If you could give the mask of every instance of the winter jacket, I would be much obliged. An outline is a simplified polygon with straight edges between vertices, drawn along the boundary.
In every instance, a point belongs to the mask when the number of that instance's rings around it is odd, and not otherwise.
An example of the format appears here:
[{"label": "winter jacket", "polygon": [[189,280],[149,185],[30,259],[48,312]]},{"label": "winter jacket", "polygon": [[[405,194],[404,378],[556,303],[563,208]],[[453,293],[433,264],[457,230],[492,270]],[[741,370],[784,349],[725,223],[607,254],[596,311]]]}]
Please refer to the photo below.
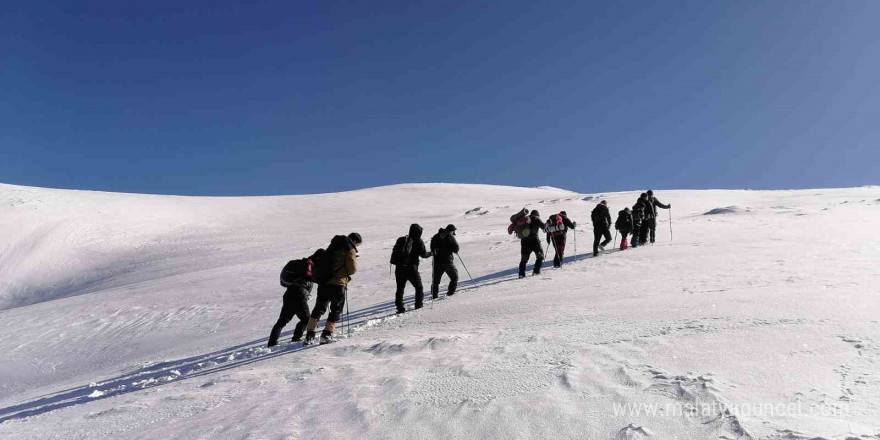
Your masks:
[{"label": "winter jacket", "polygon": [[618,212],[618,218],[615,224],[615,228],[620,231],[626,231],[628,232],[634,229],[633,219],[632,215],[629,211],[625,209]]},{"label": "winter jacket", "polygon": [[604,230],[605,229],[610,229],[612,224],[612,220],[610,214],[610,212],[606,205],[599,203],[594,209],[591,214],[591,219],[593,223],[594,229]]},{"label": "winter jacket", "polygon": [[338,247],[333,248],[333,242],[325,255],[325,259],[329,257],[330,269],[332,274],[326,284],[328,285],[347,286],[351,279],[351,275],[355,274],[357,270],[357,257],[358,257],[356,245],[347,237],[343,236],[337,236],[342,238]]},{"label": "winter jacket", "polygon": [[657,207],[659,207],[663,209],[669,209],[669,205],[666,205],[660,202],[659,200],[652,196],[648,196],[648,200],[652,210],[653,216],[654,217],[658,216],[657,215]]},{"label": "winter jacket", "polygon": [[426,250],[424,242],[421,238],[423,231],[422,227],[417,224],[412,224],[410,227],[408,236],[412,243],[411,250],[403,265],[408,266],[418,266],[419,264],[420,258],[429,258],[432,254]]},{"label": "winter jacket", "polygon": [[453,254],[458,253],[459,251],[459,245],[453,233],[445,230],[442,230],[433,236],[430,243],[431,249],[435,258],[435,264],[438,265],[445,262],[453,262],[454,260]]}]

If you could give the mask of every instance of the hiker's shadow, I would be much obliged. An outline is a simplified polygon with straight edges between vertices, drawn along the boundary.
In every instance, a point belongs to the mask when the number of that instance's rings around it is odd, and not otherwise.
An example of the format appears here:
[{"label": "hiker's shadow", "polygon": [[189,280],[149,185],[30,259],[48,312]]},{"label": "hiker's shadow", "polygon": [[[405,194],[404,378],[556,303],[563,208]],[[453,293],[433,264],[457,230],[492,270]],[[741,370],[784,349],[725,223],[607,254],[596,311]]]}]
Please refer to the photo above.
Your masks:
[{"label": "hiker's shadow", "polygon": [[[143,390],[187,379],[191,379],[232,369],[308,349],[314,347],[291,343],[270,348],[266,347],[267,338],[260,338],[212,352],[180,359],[165,361],[145,366],[132,372],[99,382],[95,386],[85,385],[38,397],[28,401],[0,409],[0,423],[32,416],[63,408]],[[394,316],[395,302],[391,300],[361,309],[349,315],[346,324],[356,329],[369,321]],[[496,272],[460,282],[461,292],[506,281],[506,278],[516,276],[518,272],[517,267]],[[564,258],[566,263],[589,257],[588,253]],[[404,298],[406,304],[414,302],[414,294]],[[290,338],[292,331],[282,332],[282,339]],[[527,270],[532,270],[534,265],[529,265]]]}]

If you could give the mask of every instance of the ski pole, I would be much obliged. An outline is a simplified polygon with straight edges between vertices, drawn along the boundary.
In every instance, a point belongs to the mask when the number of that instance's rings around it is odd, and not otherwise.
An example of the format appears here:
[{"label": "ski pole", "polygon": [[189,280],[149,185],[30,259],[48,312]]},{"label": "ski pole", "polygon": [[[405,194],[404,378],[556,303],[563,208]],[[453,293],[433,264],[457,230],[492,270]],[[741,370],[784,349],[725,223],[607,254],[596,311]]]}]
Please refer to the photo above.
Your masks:
[{"label": "ski pole", "polygon": [[468,275],[468,276],[471,281],[472,285],[474,284],[474,281],[472,277],[462,259],[458,253],[456,253],[456,256],[458,256],[460,262]]},{"label": "ski pole", "polygon": [[578,257],[577,250],[577,246],[576,233],[577,229],[575,228],[573,228],[574,240],[574,258],[576,261]]},{"label": "ski pole", "polygon": [[612,250],[614,246],[617,243],[616,240],[618,232],[618,231],[615,227],[615,234],[613,242],[611,243],[612,245]]},{"label": "ski pole", "polygon": [[669,209],[668,208],[669,214],[669,219],[670,237],[670,241],[673,241],[672,227],[671,210],[671,205]]}]

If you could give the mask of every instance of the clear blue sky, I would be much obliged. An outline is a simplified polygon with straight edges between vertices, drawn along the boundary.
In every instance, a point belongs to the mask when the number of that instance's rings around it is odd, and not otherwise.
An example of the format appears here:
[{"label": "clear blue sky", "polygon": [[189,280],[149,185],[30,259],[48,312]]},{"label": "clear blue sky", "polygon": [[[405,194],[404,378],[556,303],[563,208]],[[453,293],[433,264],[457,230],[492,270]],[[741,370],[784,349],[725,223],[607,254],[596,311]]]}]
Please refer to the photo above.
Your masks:
[{"label": "clear blue sky", "polygon": [[529,186],[552,185],[585,192],[655,188],[793,188],[879,184],[880,160],[880,1],[546,1],[235,1],[33,1],[5,2],[0,18],[0,183],[148,193],[219,195],[290,194],[337,191],[404,182],[472,182]]}]

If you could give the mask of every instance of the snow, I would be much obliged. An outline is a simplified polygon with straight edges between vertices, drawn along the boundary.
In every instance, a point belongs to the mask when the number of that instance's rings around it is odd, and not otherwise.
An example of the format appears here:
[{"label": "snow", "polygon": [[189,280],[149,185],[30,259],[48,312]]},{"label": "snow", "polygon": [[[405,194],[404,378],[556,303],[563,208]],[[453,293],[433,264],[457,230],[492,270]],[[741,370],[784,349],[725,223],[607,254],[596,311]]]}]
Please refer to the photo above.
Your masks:
[{"label": "snow", "polygon": [[[867,226],[880,222],[880,187],[784,191],[656,191],[659,200],[675,205],[671,212],[659,210],[658,244],[590,257],[589,210],[606,198],[613,214],[634,202],[639,192],[580,194],[560,189],[448,184],[406,184],[333,194],[232,198],[186,197],[89,192],[0,185],[0,439],[113,438],[579,438],[880,439],[880,278],[880,232]],[[282,304],[278,273],[287,260],[307,255],[335,234],[361,232],[360,269],[350,287],[350,336],[332,345],[306,348],[288,342],[268,350],[264,342]],[[462,257],[474,280],[458,265],[462,283],[458,296],[426,302],[425,309],[394,316],[393,283],[387,262],[393,242],[414,222],[420,223],[428,236],[449,223],[457,225]],[[517,281],[519,243],[505,232],[510,215],[524,206],[546,216],[564,209],[578,225],[578,256],[571,236],[565,266]],[[429,264],[422,265],[423,283],[429,284]]]}]

